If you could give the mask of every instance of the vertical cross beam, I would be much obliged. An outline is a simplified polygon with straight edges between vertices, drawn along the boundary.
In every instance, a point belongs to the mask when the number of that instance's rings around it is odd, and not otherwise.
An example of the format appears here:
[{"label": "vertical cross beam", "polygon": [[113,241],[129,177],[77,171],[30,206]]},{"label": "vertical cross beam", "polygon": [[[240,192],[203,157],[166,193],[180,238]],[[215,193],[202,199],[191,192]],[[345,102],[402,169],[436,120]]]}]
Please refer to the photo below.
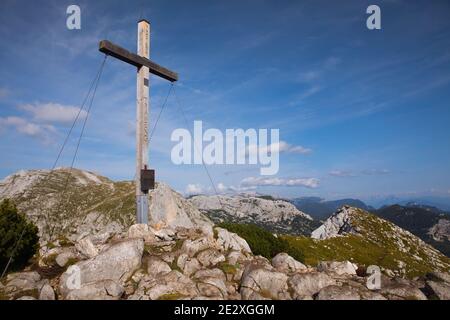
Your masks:
[{"label": "vertical cross beam", "polygon": [[[148,195],[141,190],[141,170],[148,168],[148,132],[149,110],[149,68],[145,66],[138,67],[137,76],[137,103],[136,126],[136,181],[135,179],[136,193],[137,223],[148,224]],[[138,23],[138,49],[137,54],[142,57],[149,59],[150,53],[150,25],[148,21],[144,20],[140,20]]]}]

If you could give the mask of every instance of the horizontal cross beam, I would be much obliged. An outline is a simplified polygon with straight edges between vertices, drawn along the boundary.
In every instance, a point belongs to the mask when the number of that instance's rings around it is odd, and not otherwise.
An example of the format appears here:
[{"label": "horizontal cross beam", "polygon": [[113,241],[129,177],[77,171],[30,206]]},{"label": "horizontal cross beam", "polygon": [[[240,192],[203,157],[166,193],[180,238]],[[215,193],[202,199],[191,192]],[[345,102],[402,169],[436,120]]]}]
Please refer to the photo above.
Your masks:
[{"label": "horizontal cross beam", "polygon": [[114,44],[107,40],[102,40],[99,44],[99,51],[116,58],[127,63],[135,66],[139,68],[143,66],[148,67],[150,72],[151,73],[170,81],[174,82],[178,80],[178,74],[172,71],[157,64],[146,58],[130,52],[127,50],[119,46]]}]

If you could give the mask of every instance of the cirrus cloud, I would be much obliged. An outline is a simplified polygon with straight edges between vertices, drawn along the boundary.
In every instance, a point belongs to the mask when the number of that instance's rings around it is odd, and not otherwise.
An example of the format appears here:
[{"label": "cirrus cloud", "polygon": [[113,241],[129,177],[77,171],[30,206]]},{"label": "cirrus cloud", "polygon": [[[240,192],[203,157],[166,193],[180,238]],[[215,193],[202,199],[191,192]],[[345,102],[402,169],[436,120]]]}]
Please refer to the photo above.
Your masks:
[{"label": "cirrus cloud", "polygon": [[320,180],[316,178],[278,178],[256,177],[249,177],[241,180],[241,186],[248,187],[272,186],[300,186],[308,188],[316,188],[319,186]]}]

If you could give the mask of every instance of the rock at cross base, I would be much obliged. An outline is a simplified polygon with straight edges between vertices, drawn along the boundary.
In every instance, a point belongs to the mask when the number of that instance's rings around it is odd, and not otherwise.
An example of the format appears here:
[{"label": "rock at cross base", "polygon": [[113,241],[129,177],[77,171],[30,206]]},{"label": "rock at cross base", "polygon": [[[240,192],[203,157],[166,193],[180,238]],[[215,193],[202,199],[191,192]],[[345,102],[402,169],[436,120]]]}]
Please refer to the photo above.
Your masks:
[{"label": "rock at cross base", "polygon": [[[79,262],[71,266],[71,270],[63,273],[60,279],[59,286],[61,294],[65,297],[73,290],[70,282],[73,277],[79,277],[79,284],[82,286],[78,290],[91,283],[106,280],[112,280],[120,284],[127,280],[141,265],[141,260],[144,247],[144,243],[142,239],[130,239],[113,244],[93,258]],[[76,297],[79,297],[78,292]]]}]

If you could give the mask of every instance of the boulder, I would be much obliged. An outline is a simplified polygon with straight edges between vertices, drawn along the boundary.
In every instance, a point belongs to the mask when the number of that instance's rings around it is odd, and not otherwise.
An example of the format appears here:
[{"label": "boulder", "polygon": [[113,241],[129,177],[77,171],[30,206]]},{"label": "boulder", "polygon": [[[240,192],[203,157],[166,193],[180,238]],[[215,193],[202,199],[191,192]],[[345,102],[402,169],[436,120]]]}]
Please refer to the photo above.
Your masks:
[{"label": "boulder", "polygon": [[263,298],[270,299],[290,299],[290,296],[288,292],[288,283],[287,285],[288,276],[283,273],[269,270],[265,268],[252,268],[252,270],[248,272],[244,272],[241,283],[241,290],[240,290],[242,299],[247,300],[259,299]]},{"label": "boulder", "polygon": [[386,297],[390,300],[427,300],[425,294],[417,287],[413,283],[409,283],[406,281],[390,281],[387,283],[382,283],[380,291],[381,294]]},{"label": "boulder", "polygon": [[128,238],[136,238],[144,240],[144,242],[149,243],[155,242],[156,241],[155,234],[152,232],[147,224],[133,224],[128,230]]},{"label": "boulder", "polygon": [[339,262],[337,261],[323,261],[318,264],[317,270],[323,272],[330,272],[334,273],[338,275],[356,275],[357,266],[352,263],[348,261]]},{"label": "boulder", "polygon": [[214,247],[214,243],[210,238],[206,237],[201,237],[199,238],[194,240],[190,240],[190,239],[184,241],[181,248],[181,251],[186,253],[187,254],[192,257],[197,253],[204,250],[209,248]]},{"label": "boulder", "polygon": [[152,300],[172,298],[172,299],[185,298],[193,298],[199,295],[199,293],[194,282],[190,278],[175,270],[156,278],[148,277],[141,280],[135,293],[127,298],[131,300]]},{"label": "boulder", "polygon": [[440,300],[450,300],[450,284],[443,282],[432,281],[428,280],[430,281],[426,281],[426,291],[430,292],[436,296]]},{"label": "boulder", "polygon": [[208,277],[221,279],[221,280],[225,281],[226,279],[225,273],[221,270],[217,268],[212,268],[214,269],[202,269],[197,271],[192,277],[194,279],[204,278]]},{"label": "boulder", "polygon": [[55,293],[53,289],[49,284],[46,284],[41,288],[39,296],[39,300],[55,300]]},{"label": "boulder", "polygon": [[61,252],[61,253],[57,255],[55,261],[57,265],[61,267],[65,267],[69,262],[69,261],[78,259],[79,258],[76,252],[73,252],[73,250],[68,249]]},{"label": "boulder", "polygon": [[209,297],[217,297],[226,298],[227,294],[227,288],[223,279],[214,277],[203,277],[199,279],[198,278],[197,287],[201,295]]},{"label": "boulder", "polygon": [[316,300],[360,300],[361,298],[356,289],[349,286],[343,286],[331,285],[325,287],[321,289],[317,295]]},{"label": "boulder", "polygon": [[290,256],[286,253],[278,253],[272,260],[272,264],[274,268],[278,271],[287,273],[290,272],[296,272],[302,270],[306,270],[307,268],[305,265],[299,262],[292,257]]},{"label": "boulder", "polygon": [[34,271],[28,272],[23,272],[8,274],[6,280],[6,284],[4,290],[5,293],[10,293],[24,291],[29,291],[39,289],[42,287],[41,277],[38,273]]},{"label": "boulder", "polygon": [[170,266],[165,262],[159,258],[154,256],[151,256],[153,257],[149,257],[146,261],[147,265],[147,272],[149,275],[156,276],[160,274],[162,274],[170,272],[171,270]]},{"label": "boulder", "polygon": [[84,237],[76,243],[75,247],[81,254],[88,258],[92,258],[96,256],[98,254],[98,250],[97,249],[89,237]]},{"label": "boulder", "polygon": [[[60,291],[64,298],[74,288],[70,284],[74,277],[78,277],[77,283],[82,287],[75,289],[82,289],[83,285],[106,280],[112,280],[120,284],[125,282],[140,266],[144,247],[144,243],[142,239],[130,239],[113,244],[108,248],[94,257],[90,259],[76,263],[60,277]],[[92,290],[91,286],[88,290]]]},{"label": "boulder", "polygon": [[200,252],[197,256],[198,261],[205,267],[217,265],[218,263],[226,261],[225,260],[225,256],[221,253],[214,249],[207,249],[205,250]]},{"label": "boulder", "polygon": [[98,281],[84,284],[80,289],[76,289],[69,292],[66,297],[67,300],[118,300],[124,292],[124,288],[116,282],[112,280],[102,280]]},{"label": "boulder", "polygon": [[194,273],[201,268],[201,266],[197,258],[191,257],[190,258],[187,254],[183,253],[178,257],[177,262],[178,267],[182,270],[185,275],[189,276]]},{"label": "boulder", "polygon": [[296,299],[302,299],[309,298],[316,294],[323,288],[331,285],[335,285],[336,283],[328,274],[321,272],[315,272],[311,273],[300,273],[296,274],[289,278],[288,283],[292,290],[294,295],[293,298]]},{"label": "boulder", "polygon": [[226,251],[231,250],[241,251],[247,253],[251,253],[251,250],[247,242],[236,234],[228,231],[228,230],[221,228],[217,227],[213,229],[217,232],[217,241],[220,246]]}]

